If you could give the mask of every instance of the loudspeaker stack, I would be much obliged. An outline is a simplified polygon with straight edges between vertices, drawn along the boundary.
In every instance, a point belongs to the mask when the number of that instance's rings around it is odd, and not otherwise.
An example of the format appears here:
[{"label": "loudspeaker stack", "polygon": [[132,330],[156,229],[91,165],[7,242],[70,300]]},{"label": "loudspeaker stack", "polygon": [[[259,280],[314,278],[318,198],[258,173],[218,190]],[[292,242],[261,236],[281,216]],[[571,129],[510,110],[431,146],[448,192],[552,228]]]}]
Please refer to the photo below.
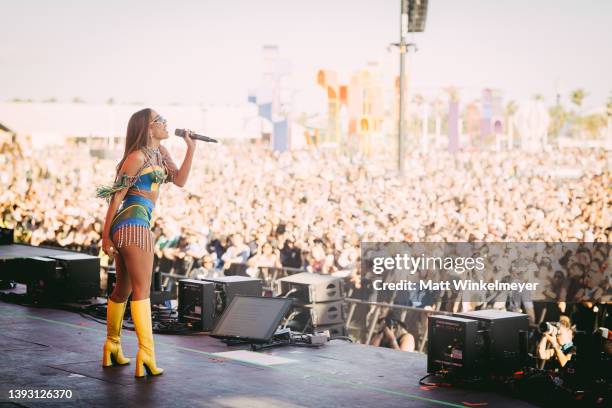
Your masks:
[{"label": "loudspeaker stack", "polygon": [[331,336],[346,336],[346,309],[344,300],[343,285],[342,279],[334,276],[303,272],[277,280],[277,290],[280,296],[293,299],[293,306],[289,325],[292,329],[307,333],[329,330]]}]

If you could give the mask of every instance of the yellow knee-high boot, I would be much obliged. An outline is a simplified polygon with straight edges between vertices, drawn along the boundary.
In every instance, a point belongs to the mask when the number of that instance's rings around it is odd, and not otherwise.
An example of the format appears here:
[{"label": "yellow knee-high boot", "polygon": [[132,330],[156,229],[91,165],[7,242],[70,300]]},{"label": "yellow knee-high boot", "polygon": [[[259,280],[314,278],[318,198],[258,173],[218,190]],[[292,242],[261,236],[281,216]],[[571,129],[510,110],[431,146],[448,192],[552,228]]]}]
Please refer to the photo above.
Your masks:
[{"label": "yellow knee-high boot", "polygon": [[136,360],[136,366],[135,377],[143,377],[145,374],[145,368],[149,375],[158,375],[163,373],[163,369],[157,367],[155,359],[152,327],[150,298],[135,301],[131,301],[131,313],[138,339],[139,347]]},{"label": "yellow knee-high boot", "polygon": [[123,355],[120,340],[120,334],[122,326],[125,309],[127,302],[119,303],[113,302],[109,297],[107,305],[107,338],[103,350],[103,360],[102,365],[106,367],[114,365],[124,365],[129,364],[130,360]]}]

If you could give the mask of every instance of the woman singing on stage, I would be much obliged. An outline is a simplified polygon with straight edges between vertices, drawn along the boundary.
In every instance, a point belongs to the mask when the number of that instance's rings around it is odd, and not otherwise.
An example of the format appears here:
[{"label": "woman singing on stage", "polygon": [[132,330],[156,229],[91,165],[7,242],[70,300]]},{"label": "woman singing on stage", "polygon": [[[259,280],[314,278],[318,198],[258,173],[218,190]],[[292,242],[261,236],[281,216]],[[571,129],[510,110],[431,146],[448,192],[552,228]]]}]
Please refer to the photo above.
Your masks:
[{"label": "woman singing on stage", "polygon": [[118,165],[115,181],[112,186],[98,188],[97,195],[110,201],[103,230],[102,246],[105,253],[114,258],[116,269],[116,285],[108,300],[107,317],[107,337],[103,350],[102,366],[125,365],[131,361],[123,355],[120,342],[120,333],[128,296],[132,294],[130,305],[139,347],[136,359],[135,377],[144,377],[145,371],[150,375],[160,375],[164,370],[156,366],[152,328],[150,297],[154,245],[150,228],[152,212],[159,194],[160,183],[171,182],[180,187],[184,186],[188,178],[196,145],[189,130],[184,137],[188,151],[179,170],[174,163],[165,147],[159,143],[169,137],[165,119],[151,109],[144,109],[133,114],[128,123],[124,156]]}]

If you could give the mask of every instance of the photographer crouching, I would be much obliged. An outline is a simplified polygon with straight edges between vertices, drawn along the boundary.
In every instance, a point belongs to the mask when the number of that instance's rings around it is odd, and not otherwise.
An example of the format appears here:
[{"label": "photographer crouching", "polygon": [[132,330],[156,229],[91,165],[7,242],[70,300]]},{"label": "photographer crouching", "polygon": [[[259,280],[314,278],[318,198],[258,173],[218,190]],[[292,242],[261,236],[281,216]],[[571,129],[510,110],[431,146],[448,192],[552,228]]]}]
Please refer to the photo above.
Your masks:
[{"label": "photographer crouching", "polygon": [[393,313],[389,312],[386,317],[379,319],[377,326],[377,331],[371,340],[370,345],[378,347],[385,347],[403,351],[415,351],[415,343],[414,336],[409,333],[404,323],[399,318],[395,317]]},{"label": "photographer crouching", "polygon": [[562,315],[557,322],[544,322],[540,324],[540,330],[542,336],[537,348],[538,358],[542,360],[546,363],[554,357],[556,362],[563,368],[571,360],[576,351],[573,341],[574,333],[569,317]]}]

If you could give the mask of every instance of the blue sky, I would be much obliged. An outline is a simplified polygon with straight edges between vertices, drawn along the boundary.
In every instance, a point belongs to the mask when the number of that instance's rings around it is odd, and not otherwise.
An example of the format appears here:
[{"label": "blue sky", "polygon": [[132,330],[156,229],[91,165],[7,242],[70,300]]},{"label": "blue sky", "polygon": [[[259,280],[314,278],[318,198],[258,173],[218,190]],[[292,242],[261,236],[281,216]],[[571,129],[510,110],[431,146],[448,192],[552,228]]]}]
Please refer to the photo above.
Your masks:
[{"label": "blue sky", "polygon": [[[293,65],[293,83],[306,103],[317,103],[315,77],[318,68],[336,69],[346,81],[349,73],[364,66],[369,61],[379,61],[382,72],[390,78],[397,70],[397,53],[386,49],[389,43],[397,41],[399,30],[399,0],[342,0],[312,1],[274,0],[247,1],[235,0],[210,1],[133,1],[0,0],[2,20],[0,24],[0,101],[16,97],[39,99],[53,97],[68,100],[78,96],[93,102],[102,102],[111,97],[120,102],[173,103],[231,103],[244,101],[248,89],[256,85],[260,76],[261,48],[264,44],[276,44]],[[429,89],[453,85],[469,89],[488,87],[501,88],[510,98],[523,99],[538,93],[553,101],[556,88],[565,94],[580,86],[588,91],[586,106],[602,105],[612,90],[612,46],[607,25],[612,19],[612,2],[604,0],[430,0],[426,32],[415,36],[419,49],[414,58],[412,81],[415,87]]]}]

